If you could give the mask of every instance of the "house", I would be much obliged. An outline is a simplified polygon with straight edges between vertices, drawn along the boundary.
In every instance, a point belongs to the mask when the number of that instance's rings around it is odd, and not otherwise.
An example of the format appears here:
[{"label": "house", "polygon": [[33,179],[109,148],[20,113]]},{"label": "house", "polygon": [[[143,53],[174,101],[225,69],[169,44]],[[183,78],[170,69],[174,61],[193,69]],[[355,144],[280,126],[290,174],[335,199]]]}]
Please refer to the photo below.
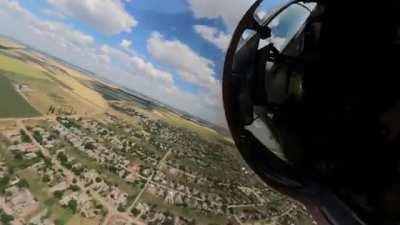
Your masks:
[{"label": "house", "polygon": [[49,189],[50,192],[61,191],[63,191],[67,189],[69,185],[64,181],[61,181],[61,182],[53,186]]},{"label": "house", "polygon": [[123,192],[117,187],[112,185],[111,190],[108,196],[111,201],[112,201],[114,205],[118,206],[119,205],[125,205],[127,203],[127,199],[128,195],[127,193]]},{"label": "house", "polygon": [[49,210],[45,209],[43,210],[35,216],[31,218],[28,224],[37,225],[54,225],[54,221],[53,223],[50,219],[46,218],[48,211]]},{"label": "house", "polygon": [[130,162],[126,169],[129,172],[135,174],[139,173],[140,169],[140,165],[139,164],[134,162]]},{"label": "house", "polygon": [[24,217],[22,216],[28,215],[36,211],[39,207],[39,203],[35,200],[33,195],[32,194],[28,189],[24,188],[20,188],[16,186],[13,186],[7,189],[6,188],[6,193],[5,202],[6,206],[11,209],[12,213],[13,216]]},{"label": "house", "polygon": [[37,154],[35,152],[32,152],[25,154],[25,158],[28,159],[32,159],[37,157]]},{"label": "house", "polygon": [[0,163],[0,177],[4,177],[8,172],[8,168],[6,167],[5,163],[1,162]]},{"label": "house", "polygon": [[9,146],[9,150],[12,151],[19,151],[25,153],[30,153],[39,151],[39,147],[32,143],[20,143],[22,144],[14,145]]}]

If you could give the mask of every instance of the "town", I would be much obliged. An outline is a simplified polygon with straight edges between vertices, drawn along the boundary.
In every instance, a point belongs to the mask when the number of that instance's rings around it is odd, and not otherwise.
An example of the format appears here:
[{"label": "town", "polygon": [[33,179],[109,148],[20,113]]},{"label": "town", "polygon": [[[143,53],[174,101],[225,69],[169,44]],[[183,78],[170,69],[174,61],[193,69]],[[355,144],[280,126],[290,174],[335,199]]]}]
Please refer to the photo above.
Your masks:
[{"label": "town", "polygon": [[196,224],[213,225],[314,224],[304,206],[278,193],[261,182],[241,160],[232,142],[219,140],[207,140],[191,130],[175,126],[162,120],[153,118],[129,102],[118,101],[111,103],[113,110],[102,115],[90,116],[68,115],[49,115],[41,117],[0,121],[0,224],[38,224],[53,225],[65,224],[65,217],[80,217],[79,225],[86,220],[96,224],[113,225],[132,224],[192,225]]}]

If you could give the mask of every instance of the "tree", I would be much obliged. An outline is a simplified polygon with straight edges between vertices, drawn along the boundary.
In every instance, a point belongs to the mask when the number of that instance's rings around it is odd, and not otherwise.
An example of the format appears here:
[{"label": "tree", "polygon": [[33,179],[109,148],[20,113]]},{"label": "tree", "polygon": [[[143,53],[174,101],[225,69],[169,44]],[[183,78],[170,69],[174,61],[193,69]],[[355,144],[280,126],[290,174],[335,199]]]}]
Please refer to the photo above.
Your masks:
[{"label": "tree", "polygon": [[140,214],[140,210],[138,210],[138,209],[133,207],[131,210],[131,212],[134,216],[138,216]]},{"label": "tree", "polygon": [[42,158],[44,159],[44,162],[47,168],[48,166],[48,168],[52,167],[53,163],[52,163],[51,159],[50,159],[46,157]]},{"label": "tree", "polygon": [[76,200],[73,199],[69,201],[68,204],[68,208],[70,208],[74,214],[78,211],[77,210],[78,204]]},{"label": "tree", "polygon": [[17,152],[14,156],[15,159],[18,160],[22,160],[23,158],[23,156],[21,152]]},{"label": "tree", "polygon": [[38,142],[41,143],[43,142],[43,138],[40,132],[38,131],[34,131],[33,134],[34,139]]},{"label": "tree", "polygon": [[72,171],[76,176],[78,176],[83,172],[84,168],[80,167],[74,167],[73,166]]},{"label": "tree", "polygon": [[56,198],[61,199],[63,197],[64,193],[63,191],[58,190],[53,193],[53,194]]},{"label": "tree", "polygon": [[0,193],[4,193],[6,188],[7,188],[8,184],[9,184],[10,178],[7,174],[6,176],[5,176],[1,178],[0,179]]},{"label": "tree", "polygon": [[5,213],[3,209],[0,209],[0,220],[2,224],[7,225],[11,224],[10,222],[14,220],[14,217]]},{"label": "tree", "polygon": [[31,143],[31,139],[29,137],[23,129],[20,129],[21,138],[22,142],[27,143]]},{"label": "tree", "polygon": [[57,155],[57,159],[58,157],[59,161],[63,163],[63,162],[67,162],[68,160],[67,156],[62,152],[59,152]]},{"label": "tree", "polygon": [[125,212],[126,211],[125,206],[124,208],[122,204],[119,204],[119,206],[117,208],[118,211],[121,212]]},{"label": "tree", "polygon": [[88,150],[92,150],[95,149],[95,145],[91,142],[89,142],[85,144],[84,147],[84,148]]},{"label": "tree", "polygon": [[80,190],[80,187],[76,185],[71,185],[70,188],[72,191],[76,192]]},{"label": "tree", "polygon": [[49,175],[47,174],[45,174],[42,179],[42,180],[44,183],[48,183],[51,179]]},{"label": "tree", "polygon": [[65,223],[60,219],[56,219],[54,222],[55,225],[64,225]]},{"label": "tree", "polygon": [[21,179],[16,185],[21,188],[29,188],[29,184],[25,179]]}]

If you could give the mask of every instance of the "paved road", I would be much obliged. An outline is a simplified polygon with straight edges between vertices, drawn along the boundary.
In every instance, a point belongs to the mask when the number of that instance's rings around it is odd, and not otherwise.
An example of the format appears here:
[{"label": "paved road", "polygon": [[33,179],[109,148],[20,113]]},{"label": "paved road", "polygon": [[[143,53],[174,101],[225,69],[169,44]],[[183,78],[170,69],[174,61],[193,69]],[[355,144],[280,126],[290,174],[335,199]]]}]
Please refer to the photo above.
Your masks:
[{"label": "paved road", "polygon": [[131,205],[128,209],[127,211],[129,212],[131,211],[133,207],[135,207],[137,202],[140,198],[144,192],[147,188],[147,187],[152,180],[156,173],[157,173],[161,166],[167,158],[171,152],[173,150],[169,149],[163,157],[158,163],[155,168],[155,170],[152,175],[148,178],[144,186]]}]

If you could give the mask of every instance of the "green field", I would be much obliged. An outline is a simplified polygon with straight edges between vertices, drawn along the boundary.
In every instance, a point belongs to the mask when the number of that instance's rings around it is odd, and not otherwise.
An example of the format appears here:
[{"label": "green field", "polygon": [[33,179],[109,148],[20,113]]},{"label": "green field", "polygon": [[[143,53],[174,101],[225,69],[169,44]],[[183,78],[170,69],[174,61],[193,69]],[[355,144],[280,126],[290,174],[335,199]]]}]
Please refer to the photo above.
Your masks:
[{"label": "green field", "polygon": [[9,79],[4,76],[0,73],[0,104],[1,102],[0,111],[0,118],[13,117],[30,117],[39,116],[40,114],[16,91]]},{"label": "green field", "polygon": [[10,72],[22,75],[26,77],[26,78],[43,80],[47,80],[50,78],[47,76],[38,68],[25,62],[19,60],[2,54],[0,54],[0,68],[1,68]]}]

